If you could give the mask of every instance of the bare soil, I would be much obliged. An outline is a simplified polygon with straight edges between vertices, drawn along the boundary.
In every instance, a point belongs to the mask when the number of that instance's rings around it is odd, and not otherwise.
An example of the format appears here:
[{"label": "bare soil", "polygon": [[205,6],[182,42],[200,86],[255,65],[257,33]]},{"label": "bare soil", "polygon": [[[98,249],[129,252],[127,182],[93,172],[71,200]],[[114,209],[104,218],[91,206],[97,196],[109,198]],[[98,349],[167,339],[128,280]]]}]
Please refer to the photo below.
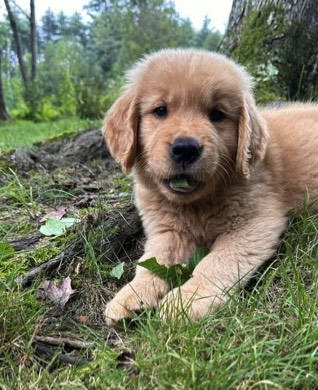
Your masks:
[{"label": "bare soil", "polygon": [[[72,329],[71,322],[83,322],[87,325],[103,329],[105,325],[102,313],[106,301],[126,282],[131,278],[135,261],[140,255],[143,242],[143,233],[140,220],[133,204],[130,179],[123,176],[119,167],[110,156],[101,133],[99,129],[92,129],[71,137],[44,144],[35,145],[31,150],[18,149],[9,155],[2,157],[2,162],[11,167],[23,183],[32,186],[38,211],[28,216],[31,228],[28,232],[16,230],[9,234],[8,244],[20,251],[33,251],[49,242],[47,237],[43,237],[39,232],[40,221],[45,213],[62,206],[67,209],[67,215],[81,216],[81,222],[65,233],[65,244],[61,252],[47,257],[43,261],[20,275],[17,280],[23,288],[38,286],[42,280],[60,280],[70,275],[72,281],[72,286],[77,291],[63,308],[52,304],[46,317],[45,326],[41,327],[40,335],[52,335],[52,323],[56,333],[58,328],[60,335]],[[11,202],[5,199],[0,208],[0,221],[7,222],[8,214],[12,215],[13,210]],[[125,262],[125,271],[120,281],[109,275],[109,270],[121,262]],[[26,214],[23,208],[14,211],[16,220],[25,218]],[[8,184],[7,178],[0,178],[1,184]],[[68,195],[60,197],[60,193]]]}]

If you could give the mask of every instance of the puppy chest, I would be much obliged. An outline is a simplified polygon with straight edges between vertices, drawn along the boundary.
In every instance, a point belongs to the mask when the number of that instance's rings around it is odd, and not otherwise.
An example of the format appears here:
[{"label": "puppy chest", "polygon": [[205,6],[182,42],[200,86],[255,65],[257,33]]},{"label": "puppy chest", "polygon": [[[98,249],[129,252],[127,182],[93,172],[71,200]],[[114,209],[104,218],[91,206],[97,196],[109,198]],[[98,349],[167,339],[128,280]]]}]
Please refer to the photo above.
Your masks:
[{"label": "puppy chest", "polygon": [[215,208],[210,208],[206,207],[205,209],[193,210],[191,212],[185,213],[181,216],[182,223],[186,230],[187,234],[190,232],[197,246],[211,247],[216,239],[219,235],[232,232],[237,230],[246,224],[246,214],[242,213],[240,205],[234,202],[229,205],[219,205]]},{"label": "puppy chest", "polygon": [[223,218],[219,218],[215,213],[210,213],[206,210],[207,211],[199,210],[188,212],[180,213],[179,222],[184,234],[192,238],[192,239],[198,247],[211,247],[218,236],[228,229],[230,224],[230,221]]}]

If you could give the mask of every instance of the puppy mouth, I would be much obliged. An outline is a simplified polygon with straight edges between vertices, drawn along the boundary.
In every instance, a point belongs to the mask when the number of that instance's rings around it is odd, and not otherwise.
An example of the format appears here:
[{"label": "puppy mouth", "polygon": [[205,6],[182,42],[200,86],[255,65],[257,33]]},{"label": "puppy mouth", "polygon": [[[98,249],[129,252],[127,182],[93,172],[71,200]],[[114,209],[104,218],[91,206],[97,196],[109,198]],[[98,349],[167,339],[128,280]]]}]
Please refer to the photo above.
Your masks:
[{"label": "puppy mouth", "polygon": [[165,179],[164,182],[167,188],[174,193],[181,194],[187,194],[192,193],[198,189],[201,185],[202,183],[192,178],[191,176],[183,174],[184,175],[179,175],[168,178],[170,179]]}]

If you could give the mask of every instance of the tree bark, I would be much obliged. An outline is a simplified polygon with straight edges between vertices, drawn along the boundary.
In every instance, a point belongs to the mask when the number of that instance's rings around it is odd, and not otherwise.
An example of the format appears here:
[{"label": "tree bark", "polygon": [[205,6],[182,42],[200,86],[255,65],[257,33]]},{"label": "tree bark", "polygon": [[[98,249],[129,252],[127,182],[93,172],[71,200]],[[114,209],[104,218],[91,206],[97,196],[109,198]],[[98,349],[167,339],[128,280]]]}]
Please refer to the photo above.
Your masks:
[{"label": "tree bark", "polygon": [[296,100],[317,100],[318,90],[318,13],[317,0],[233,0],[227,28],[220,49],[226,54],[235,58],[248,69],[257,80],[258,85],[263,85],[263,90],[259,94],[258,99],[263,97],[265,102],[273,96],[277,99]]},{"label": "tree bark", "polygon": [[37,71],[37,35],[36,28],[35,9],[34,0],[30,0],[30,24],[31,44],[31,78],[32,82],[35,80]]},{"label": "tree bark", "polygon": [[30,26],[31,59],[31,68],[29,73],[27,68],[26,63],[23,57],[23,51],[20,36],[17,25],[16,18],[11,8],[10,4],[10,0],[4,0],[7,11],[10,24],[13,35],[16,48],[16,52],[21,73],[24,85],[25,99],[30,108],[31,117],[33,117],[36,111],[37,103],[37,97],[35,85],[35,80],[37,72],[37,33],[36,28],[35,9],[35,5],[34,0],[30,0],[30,16],[27,16],[29,20]]},{"label": "tree bark", "polygon": [[229,17],[228,24],[221,46],[223,51],[228,55],[232,53],[240,43],[240,37],[244,23],[252,11],[261,11],[265,6],[272,5],[273,7],[273,12],[270,19],[268,21],[269,29],[272,21],[275,19],[275,6],[284,10],[284,22],[290,24],[294,21],[300,22],[307,26],[307,30],[317,31],[318,25],[318,20],[314,18],[317,14],[317,0],[233,0],[231,12]]},{"label": "tree bark", "polygon": [[2,50],[0,50],[0,121],[8,121],[13,120],[7,111],[5,102],[3,86],[2,71]]},{"label": "tree bark", "polygon": [[30,80],[23,57],[23,53],[22,46],[15,17],[13,13],[10,5],[9,0],[4,0],[10,24],[14,38],[18,60],[19,65],[21,73],[25,88],[26,91],[29,91],[30,85]]}]

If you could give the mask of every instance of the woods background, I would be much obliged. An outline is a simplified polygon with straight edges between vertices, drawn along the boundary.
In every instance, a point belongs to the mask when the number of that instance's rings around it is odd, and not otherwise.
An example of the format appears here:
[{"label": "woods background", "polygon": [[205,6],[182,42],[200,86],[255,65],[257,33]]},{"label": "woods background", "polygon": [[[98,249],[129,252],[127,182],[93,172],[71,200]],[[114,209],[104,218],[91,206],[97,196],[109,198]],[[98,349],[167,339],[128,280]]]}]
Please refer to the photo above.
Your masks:
[{"label": "woods background", "polygon": [[89,17],[85,22],[79,12],[69,17],[62,13],[54,14],[49,8],[36,25],[36,3],[31,0],[29,12],[20,9],[13,0],[5,0],[6,15],[0,24],[0,119],[29,119],[37,121],[51,121],[62,117],[77,116],[81,118],[100,118],[120,92],[123,72],[137,59],[146,53],[166,47],[194,47],[223,52],[247,67],[256,79],[256,95],[258,102],[265,103],[275,100],[315,100],[317,95],[318,37],[318,10],[315,0],[234,0],[225,36],[210,27],[210,19],[206,17],[200,30],[195,30],[189,19],[181,19],[172,1],[158,0],[90,0],[85,7]]}]

